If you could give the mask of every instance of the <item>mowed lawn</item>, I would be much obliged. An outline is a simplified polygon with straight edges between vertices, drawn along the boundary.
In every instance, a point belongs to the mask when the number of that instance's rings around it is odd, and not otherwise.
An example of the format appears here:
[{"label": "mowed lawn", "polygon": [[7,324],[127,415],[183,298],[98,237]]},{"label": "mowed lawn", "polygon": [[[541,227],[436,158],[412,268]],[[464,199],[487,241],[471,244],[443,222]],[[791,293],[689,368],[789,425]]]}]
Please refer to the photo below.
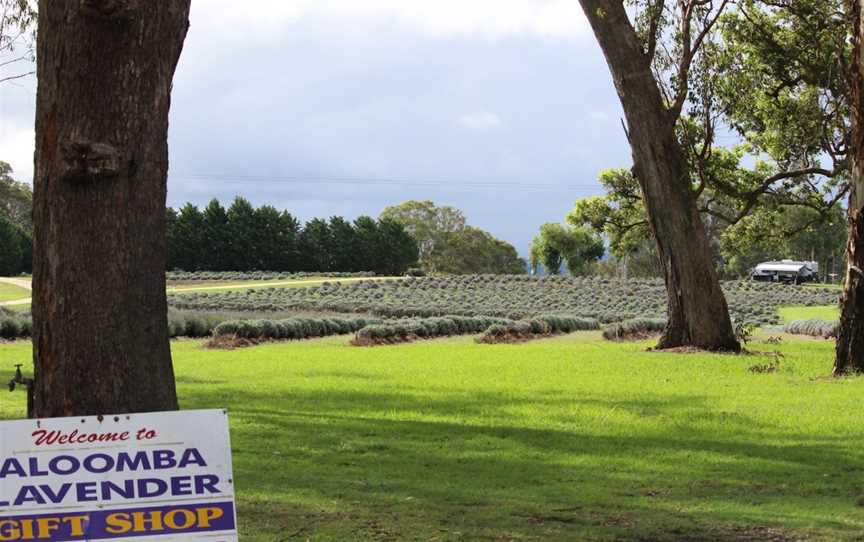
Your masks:
[{"label": "mowed lawn", "polygon": [[0,302],[12,301],[30,298],[31,292],[21,287],[7,283],[0,282]]},{"label": "mowed lawn", "polygon": [[838,305],[826,305],[824,306],[794,306],[782,307],[778,309],[778,313],[784,323],[786,323],[797,320],[818,319],[831,321],[840,319],[840,310]]},{"label": "mowed lawn", "polygon": [[[172,343],[182,408],[229,408],[242,540],[267,542],[297,540],[737,540],[861,540],[864,527],[864,417],[861,412],[864,378],[830,379],[832,342],[786,338],[779,346],[755,342],[750,347],[783,351],[778,373],[751,373],[750,366],[770,363],[772,357],[651,353],[644,344],[614,344],[602,341],[596,333],[580,333],[561,338],[514,345],[477,345],[469,338],[370,348],[349,347],[344,337],[226,351],[204,350],[196,340]],[[9,380],[13,363],[30,359],[30,345],[0,345],[0,380]],[[24,393],[0,393],[0,419],[24,416]]]}]

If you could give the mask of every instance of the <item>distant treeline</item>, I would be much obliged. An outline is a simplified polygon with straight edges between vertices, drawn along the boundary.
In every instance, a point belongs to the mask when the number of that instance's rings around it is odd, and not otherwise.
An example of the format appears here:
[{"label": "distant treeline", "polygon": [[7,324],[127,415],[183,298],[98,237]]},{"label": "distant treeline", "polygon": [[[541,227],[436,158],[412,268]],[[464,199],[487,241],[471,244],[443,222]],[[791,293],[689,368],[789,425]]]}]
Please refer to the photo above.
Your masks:
[{"label": "distant treeline", "polygon": [[16,181],[12,178],[12,167],[7,163],[0,161],[0,276],[14,275],[31,272],[32,264],[32,191],[27,184]]},{"label": "distant treeline", "polygon": [[0,276],[12,276],[31,272],[32,266],[32,246],[31,233],[20,227],[5,216],[0,213]]},{"label": "distant treeline", "polygon": [[387,219],[376,220],[364,215],[351,222],[335,216],[328,220],[314,219],[303,225],[289,213],[267,205],[255,208],[244,198],[238,196],[227,210],[214,198],[202,211],[189,202],[177,211],[169,207],[167,211],[168,235],[168,270],[247,271],[260,270],[294,272],[343,272],[372,271],[380,275],[399,275],[415,264],[418,258],[417,243],[398,222]]}]

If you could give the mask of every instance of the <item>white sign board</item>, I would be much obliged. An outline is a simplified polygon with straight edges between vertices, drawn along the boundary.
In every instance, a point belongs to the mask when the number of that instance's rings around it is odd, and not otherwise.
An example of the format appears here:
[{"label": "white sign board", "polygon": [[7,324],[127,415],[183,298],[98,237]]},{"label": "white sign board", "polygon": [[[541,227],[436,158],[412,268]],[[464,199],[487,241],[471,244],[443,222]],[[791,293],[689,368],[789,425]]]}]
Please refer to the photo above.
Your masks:
[{"label": "white sign board", "polygon": [[0,422],[0,541],[136,541],[173,542],[201,540],[228,542],[237,540],[234,492],[227,413],[221,409],[95,417],[62,418]]}]

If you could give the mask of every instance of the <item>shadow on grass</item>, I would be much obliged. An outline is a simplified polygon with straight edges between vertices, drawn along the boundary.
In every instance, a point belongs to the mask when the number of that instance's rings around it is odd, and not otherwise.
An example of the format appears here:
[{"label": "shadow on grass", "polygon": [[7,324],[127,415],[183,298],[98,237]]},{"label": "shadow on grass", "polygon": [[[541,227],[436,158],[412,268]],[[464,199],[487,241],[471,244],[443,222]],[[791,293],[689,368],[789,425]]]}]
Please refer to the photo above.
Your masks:
[{"label": "shadow on grass", "polygon": [[[259,532],[296,525],[298,537],[377,539],[463,539],[782,540],[789,533],[841,539],[859,535],[864,515],[854,504],[859,495],[864,455],[847,440],[783,432],[742,413],[715,412],[706,398],[693,395],[618,401],[602,398],[575,398],[548,393],[519,397],[488,392],[424,395],[415,390],[384,391],[292,390],[290,395],[206,390],[198,388],[183,397],[183,408],[229,407],[232,418],[232,437],[241,509]],[[593,420],[583,415],[565,415],[565,407],[584,407],[588,413],[624,411],[635,417],[627,424]],[[550,415],[542,420],[519,418],[512,410],[527,406]]]}]

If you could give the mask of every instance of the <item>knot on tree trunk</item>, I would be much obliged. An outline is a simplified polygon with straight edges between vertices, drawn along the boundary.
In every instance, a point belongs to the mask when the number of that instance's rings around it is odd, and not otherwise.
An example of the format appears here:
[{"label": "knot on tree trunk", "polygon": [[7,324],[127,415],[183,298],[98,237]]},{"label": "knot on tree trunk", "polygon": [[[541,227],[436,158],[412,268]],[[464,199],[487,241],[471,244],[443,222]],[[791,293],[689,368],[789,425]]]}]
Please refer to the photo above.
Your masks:
[{"label": "knot on tree trunk", "polygon": [[144,0],[80,0],[80,9],[82,14],[89,17],[112,20],[123,20],[130,19],[134,13],[142,4]]},{"label": "knot on tree trunk", "polygon": [[82,181],[95,180],[114,177],[120,173],[121,165],[121,158],[119,150],[108,144],[83,140],[72,140],[61,145],[62,160],[63,166],[62,178],[71,181]]}]

